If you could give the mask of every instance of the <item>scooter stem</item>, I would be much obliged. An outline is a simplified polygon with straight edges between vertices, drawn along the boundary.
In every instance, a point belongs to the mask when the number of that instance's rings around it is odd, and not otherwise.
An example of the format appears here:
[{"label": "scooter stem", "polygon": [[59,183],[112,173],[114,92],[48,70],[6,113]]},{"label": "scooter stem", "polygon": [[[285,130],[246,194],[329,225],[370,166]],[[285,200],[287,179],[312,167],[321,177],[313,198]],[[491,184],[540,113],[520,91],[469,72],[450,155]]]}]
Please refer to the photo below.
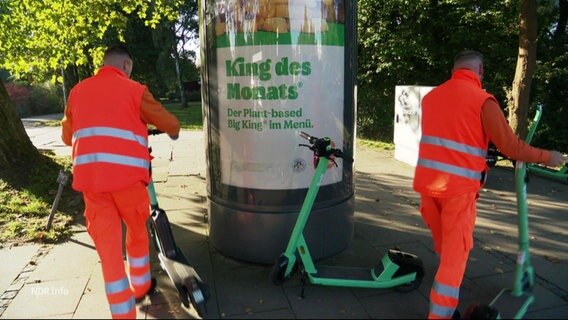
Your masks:
[{"label": "scooter stem", "polygon": [[154,180],[150,179],[150,182],[147,187],[150,200],[150,204],[151,208],[158,208],[158,202],[156,193],[153,181]]},{"label": "scooter stem", "polygon": [[319,190],[322,181],[328,165],[329,161],[328,157],[320,157],[314,174],[306,196],[304,199],[299,215],[294,227],[290,240],[286,249],[286,254],[293,255],[297,247],[298,241],[303,231],[308,219]]}]

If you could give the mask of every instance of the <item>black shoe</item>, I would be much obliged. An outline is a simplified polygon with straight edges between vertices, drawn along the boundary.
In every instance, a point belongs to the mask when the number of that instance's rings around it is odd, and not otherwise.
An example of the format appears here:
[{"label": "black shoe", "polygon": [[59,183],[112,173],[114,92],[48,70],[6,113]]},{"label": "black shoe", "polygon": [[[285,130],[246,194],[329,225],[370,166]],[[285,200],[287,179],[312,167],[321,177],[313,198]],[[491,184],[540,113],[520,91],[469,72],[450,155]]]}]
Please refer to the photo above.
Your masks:
[{"label": "black shoe", "polygon": [[488,305],[477,305],[473,304],[466,311],[465,315],[465,319],[477,320],[494,319],[499,319],[499,314],[498,310]]},{"label": "black shoe", "polygon": [[459,320],[461,319],[461,315],[459,311],[459,310],[456,309],[453,314],[451,319],[454,320]]},{"label": "black shoe", "polygon": [[142,296],[138,298],[135,298],[135,301],[137,304],[142,302],[145,300],[146,296],[148,296],[155,292],[155,290],[157,285],[157,281],[153,276],[151,279],[151,285],[147,292]]}]

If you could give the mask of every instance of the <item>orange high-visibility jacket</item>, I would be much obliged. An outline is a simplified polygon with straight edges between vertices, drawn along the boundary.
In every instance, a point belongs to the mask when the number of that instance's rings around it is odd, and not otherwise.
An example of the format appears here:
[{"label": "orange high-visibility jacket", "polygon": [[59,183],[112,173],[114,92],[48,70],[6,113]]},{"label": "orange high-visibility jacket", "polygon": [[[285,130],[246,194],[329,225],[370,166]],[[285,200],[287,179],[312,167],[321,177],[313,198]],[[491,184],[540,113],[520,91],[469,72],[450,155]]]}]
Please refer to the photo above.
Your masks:
[{"label": "orange high-visibility jacket", "polygon": [[454,72],[450,79],[428,93],[422,100],[422,118],[421,123],[422,133],[419,148],[419,154],[415,174],[413,186],[417,192],[435,197],[450,197],[462,194],[466,192],[477,192],[481,186],[487,170],[486,157],[489,140],[484,131],[481,118],[481,108],[486,99],[496,99],[482,89],[480,81],[472,71],[461,69]]},{"label": "orange high-visibility jacket", "polygon": [[147,124],[142,121],[140,113],[141,102],[145,87],[137,82],[130,79],[117,68],[106,66],[101,68],[97,74],[77,84],[70,93],[68,101],[68,107],[73,115],[72,129],[73,135],[72,149],[73,165],[73,188],[78,191],[107,192],[120,190],[139,182],[149,183],[149,175],[150,157],[148,149],[148,141]]}]

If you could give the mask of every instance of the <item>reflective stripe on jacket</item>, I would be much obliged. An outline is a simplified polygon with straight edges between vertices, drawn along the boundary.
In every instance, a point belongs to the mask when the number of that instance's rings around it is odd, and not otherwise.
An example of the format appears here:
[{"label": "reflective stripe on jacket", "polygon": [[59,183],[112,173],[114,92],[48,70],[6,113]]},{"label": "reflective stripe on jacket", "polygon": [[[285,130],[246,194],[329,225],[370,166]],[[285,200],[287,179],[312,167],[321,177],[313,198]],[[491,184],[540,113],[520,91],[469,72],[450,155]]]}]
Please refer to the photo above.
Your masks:
[{"label": "reflective stripe on jacket", "polygon": [[453,73],[451,79],[429,92],[422,100],[421,130],[422,134],[419,146],[419,154],[413,184],[415,191],[435,197],[448,197],[479,190],[486,173],[487,167],[485,158],[489,141],[484,131],[481,120],[481,108],[486,99],[496,99],[481,88],[481,83],[474,73],[468,70],[460,69]]},{"label": "reflective stripe on jacket", "polygon": [[68,103],[73,119],[72,125],[73,135],[73,188],[78,191],[107,192],[120,190],[141,181],[147,184],[149,180],[149,172],[150,158],[148,150],[148,143],[147,124],[142,121],[140,115],[141,100],[145,87],[129,78],[117,68],[105,66],[94,76],[84,80],[75,86],[71,92]]}]

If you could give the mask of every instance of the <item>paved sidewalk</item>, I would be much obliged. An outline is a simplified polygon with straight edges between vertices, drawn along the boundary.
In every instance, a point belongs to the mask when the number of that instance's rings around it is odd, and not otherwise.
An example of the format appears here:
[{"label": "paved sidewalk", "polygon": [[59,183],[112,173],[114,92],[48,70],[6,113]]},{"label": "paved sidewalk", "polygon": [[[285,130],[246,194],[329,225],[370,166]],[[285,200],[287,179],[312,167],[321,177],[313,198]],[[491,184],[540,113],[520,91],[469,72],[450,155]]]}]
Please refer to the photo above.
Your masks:
[{"label": "paved sidewalk", "polygon": [[[301,282],[297,275],[282,286],[274,286],[269,280],[270,266],[245,263],[223,256],[208,242],[207,217],[206,169],[203,132],[183,131],[178,141],[170,141],[166,136],[151,136],[150,140],[155,158],[153,174],[161,207],[167,212],[178,244],[210,287],[211,293],[206,318],[346,318],[424,318],[428,309],[428,294],[437,264],[430,238],[418,212],[418,198],[411,188],[413,168],[393,159],[392,152],[375,150],[359,146],[356,151],[355,174],[356,197],[354,238],[346,250],[320,263],[374,267],[387,249],[397,245],[403,250],[417,255],[423,260],[426,274],[419,289],[409,293],[400,293],[392,289],[356,289],[307,285],[304,299],[300,299]],[[0,318],[109,318],[98,256],[83,225],[79,223],[71,240],[57,245],[31,245],[0,249],[0,260],[5,265],[0,270]],[[502,288],[512,286],[517,243],[516,210],[513,173],[510,169],[494,168],[479,201],[475,242],[462,287],[460,309],[464,309],[473,301],[489,302]],[[528,188],[532,261],[537,275],[536,300],[525,317],[537,319],[547,318],[565,319],[568,309],[568,185],[533,176]],[[158,277],[158,292],[139,307],[138,319],[198,318],[196,311],[184,309],[166,274],[159,269],[157,261],[153,256],[153,273]],[[42,119],[24,119],[28,134],[38,148],[48,148],[61,155],[70,155],[70,148],[63,146],[59,138],[59,129],[35,125]]]}]

